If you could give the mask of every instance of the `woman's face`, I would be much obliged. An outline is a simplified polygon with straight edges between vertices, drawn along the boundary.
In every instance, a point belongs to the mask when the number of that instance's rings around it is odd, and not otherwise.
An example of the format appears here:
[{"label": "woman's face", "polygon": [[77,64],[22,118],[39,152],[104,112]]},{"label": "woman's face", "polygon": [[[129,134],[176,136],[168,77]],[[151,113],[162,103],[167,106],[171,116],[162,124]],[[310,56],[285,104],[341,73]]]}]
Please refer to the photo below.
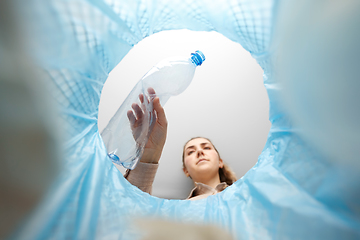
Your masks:
[{"label": "woman's face", "polygon": [[218,170],[223,167],[223,161],[219,157],[219,155],[212,144],[209,140],[202,138],[197,138],[190,141],[185,145],[184,152],[184,163],[185,165],[184,172],[187,176],[191,176],[194,181],[196,181],[202,177],[211,177],[218,174]]}]

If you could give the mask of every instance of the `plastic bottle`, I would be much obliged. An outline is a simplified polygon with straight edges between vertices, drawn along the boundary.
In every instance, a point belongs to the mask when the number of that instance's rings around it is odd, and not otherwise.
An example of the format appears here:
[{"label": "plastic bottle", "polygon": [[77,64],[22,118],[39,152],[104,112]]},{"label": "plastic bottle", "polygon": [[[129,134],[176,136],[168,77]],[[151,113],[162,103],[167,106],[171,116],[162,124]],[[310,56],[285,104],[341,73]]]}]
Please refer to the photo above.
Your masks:
[{"label": "plastic bottle", "polygon": [[[162,107],[171,96],[178,95],[186,89],[192,81],[196,67],[201,65],[205,58],[204,54],[200,51],[197,51],[189,57],[172,57],[161,61],[146,73],[135,86],[112,118],[101,134],[104,142],[107,149],[108,155],[114,163],[119,164],[128,169],[134,169],[141,158],[144,149],[152,129],[152,124],[155,119],[151,100],[155,97],[148,93],[148,88],[153,88],[160,99]],[[127,110],[132,110],[132,103],[137,103],[142,109],[144,113],[143,124],[137,127],[136,131],[137,135],[135,140],[127,114]],[[142,104],[139,99],[140,94],[145,95],[145,100]]]}]

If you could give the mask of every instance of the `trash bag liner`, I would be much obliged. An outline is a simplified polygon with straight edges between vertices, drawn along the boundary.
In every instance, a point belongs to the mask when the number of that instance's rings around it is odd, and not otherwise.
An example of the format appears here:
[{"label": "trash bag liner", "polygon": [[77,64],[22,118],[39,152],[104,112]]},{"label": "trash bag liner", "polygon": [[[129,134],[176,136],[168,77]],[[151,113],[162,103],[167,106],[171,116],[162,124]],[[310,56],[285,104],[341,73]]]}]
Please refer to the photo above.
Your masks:
[{"label": "trash bag liner", "polygon": [[[71,1],[51,0],[46,1],[30,0],[26,7],[29,11],[24,11],[24,18],[29,20],[35,36],[33,51],[38,62],[42,65],[47,79],[53,84],[52,94],[56,100],[64,123],[64,156],[62,160],[63,170],[41,204],[13,235],[13,239],[139,239],[141,232],[132,219],[136,217],[193,223],[204,223],[215,224],[227,230],[237,239],[360,239],[360,178],[359,169],[334,161],[330,161],[316,148],[301,136],[301,128],[295,126],[280,94],[284,90],[274,74],[277,49],[271,47],[279,7],[283,2],[274,0],[183,1],[127,0],[75,0]],[[242,178],[219,194],[197,201],[160,199],[143,192],[128,182],[116,168],[108,156],[97,126],[98,109],[101,91],[110,71],[115,67],[134,45],[146,37],[162,30],[188,29],[195,31],[215,31],[240,44],[255,58],[264,71],[264,84],[267,90],[270,102],[269,118],[272,124],[266,144],[256,164]]]}]

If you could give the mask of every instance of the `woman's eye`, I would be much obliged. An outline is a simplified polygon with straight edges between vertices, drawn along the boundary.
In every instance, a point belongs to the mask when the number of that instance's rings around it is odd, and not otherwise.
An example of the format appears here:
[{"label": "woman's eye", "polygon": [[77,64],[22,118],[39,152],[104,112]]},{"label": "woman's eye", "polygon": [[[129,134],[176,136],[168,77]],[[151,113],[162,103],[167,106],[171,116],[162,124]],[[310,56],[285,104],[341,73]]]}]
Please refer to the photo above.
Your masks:
[{"label": "woman's eye", "polygon": [[212,149],[210,147],[206,147],[203,149]]},{"label": "woman's eye", "polygon": [[195,151],[189,151],[188,154],[189,155],[193,153]]}]

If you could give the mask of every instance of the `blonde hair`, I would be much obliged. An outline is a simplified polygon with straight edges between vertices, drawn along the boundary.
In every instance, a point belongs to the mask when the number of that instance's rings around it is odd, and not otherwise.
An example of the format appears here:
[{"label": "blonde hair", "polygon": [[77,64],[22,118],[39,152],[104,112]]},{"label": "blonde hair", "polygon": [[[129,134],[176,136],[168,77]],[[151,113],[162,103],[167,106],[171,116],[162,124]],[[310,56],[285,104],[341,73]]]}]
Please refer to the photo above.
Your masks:
[{"label": "blonde hair", "polygon": [[[219,168],[219,172],[220,182],[226,182],[229,186],[233,184],[233,183],[237,181],[236,175],[235,174],[225,162],[223,160],[223,168]],[[182,155],[183,168],[186,168],[184,160],[185,154],[185,148],[186,144],[192,140],[199,138],[202,138],[207,140],[211,143],[215,150],[218,154],[220,159],[222,160],[218,151],[212,142],[208,138],[200,137],[195,137],[193,138],[192,138],[186,142],[183,148],[183,157]],[[191,176],[190,177],[191,179]]]}]

